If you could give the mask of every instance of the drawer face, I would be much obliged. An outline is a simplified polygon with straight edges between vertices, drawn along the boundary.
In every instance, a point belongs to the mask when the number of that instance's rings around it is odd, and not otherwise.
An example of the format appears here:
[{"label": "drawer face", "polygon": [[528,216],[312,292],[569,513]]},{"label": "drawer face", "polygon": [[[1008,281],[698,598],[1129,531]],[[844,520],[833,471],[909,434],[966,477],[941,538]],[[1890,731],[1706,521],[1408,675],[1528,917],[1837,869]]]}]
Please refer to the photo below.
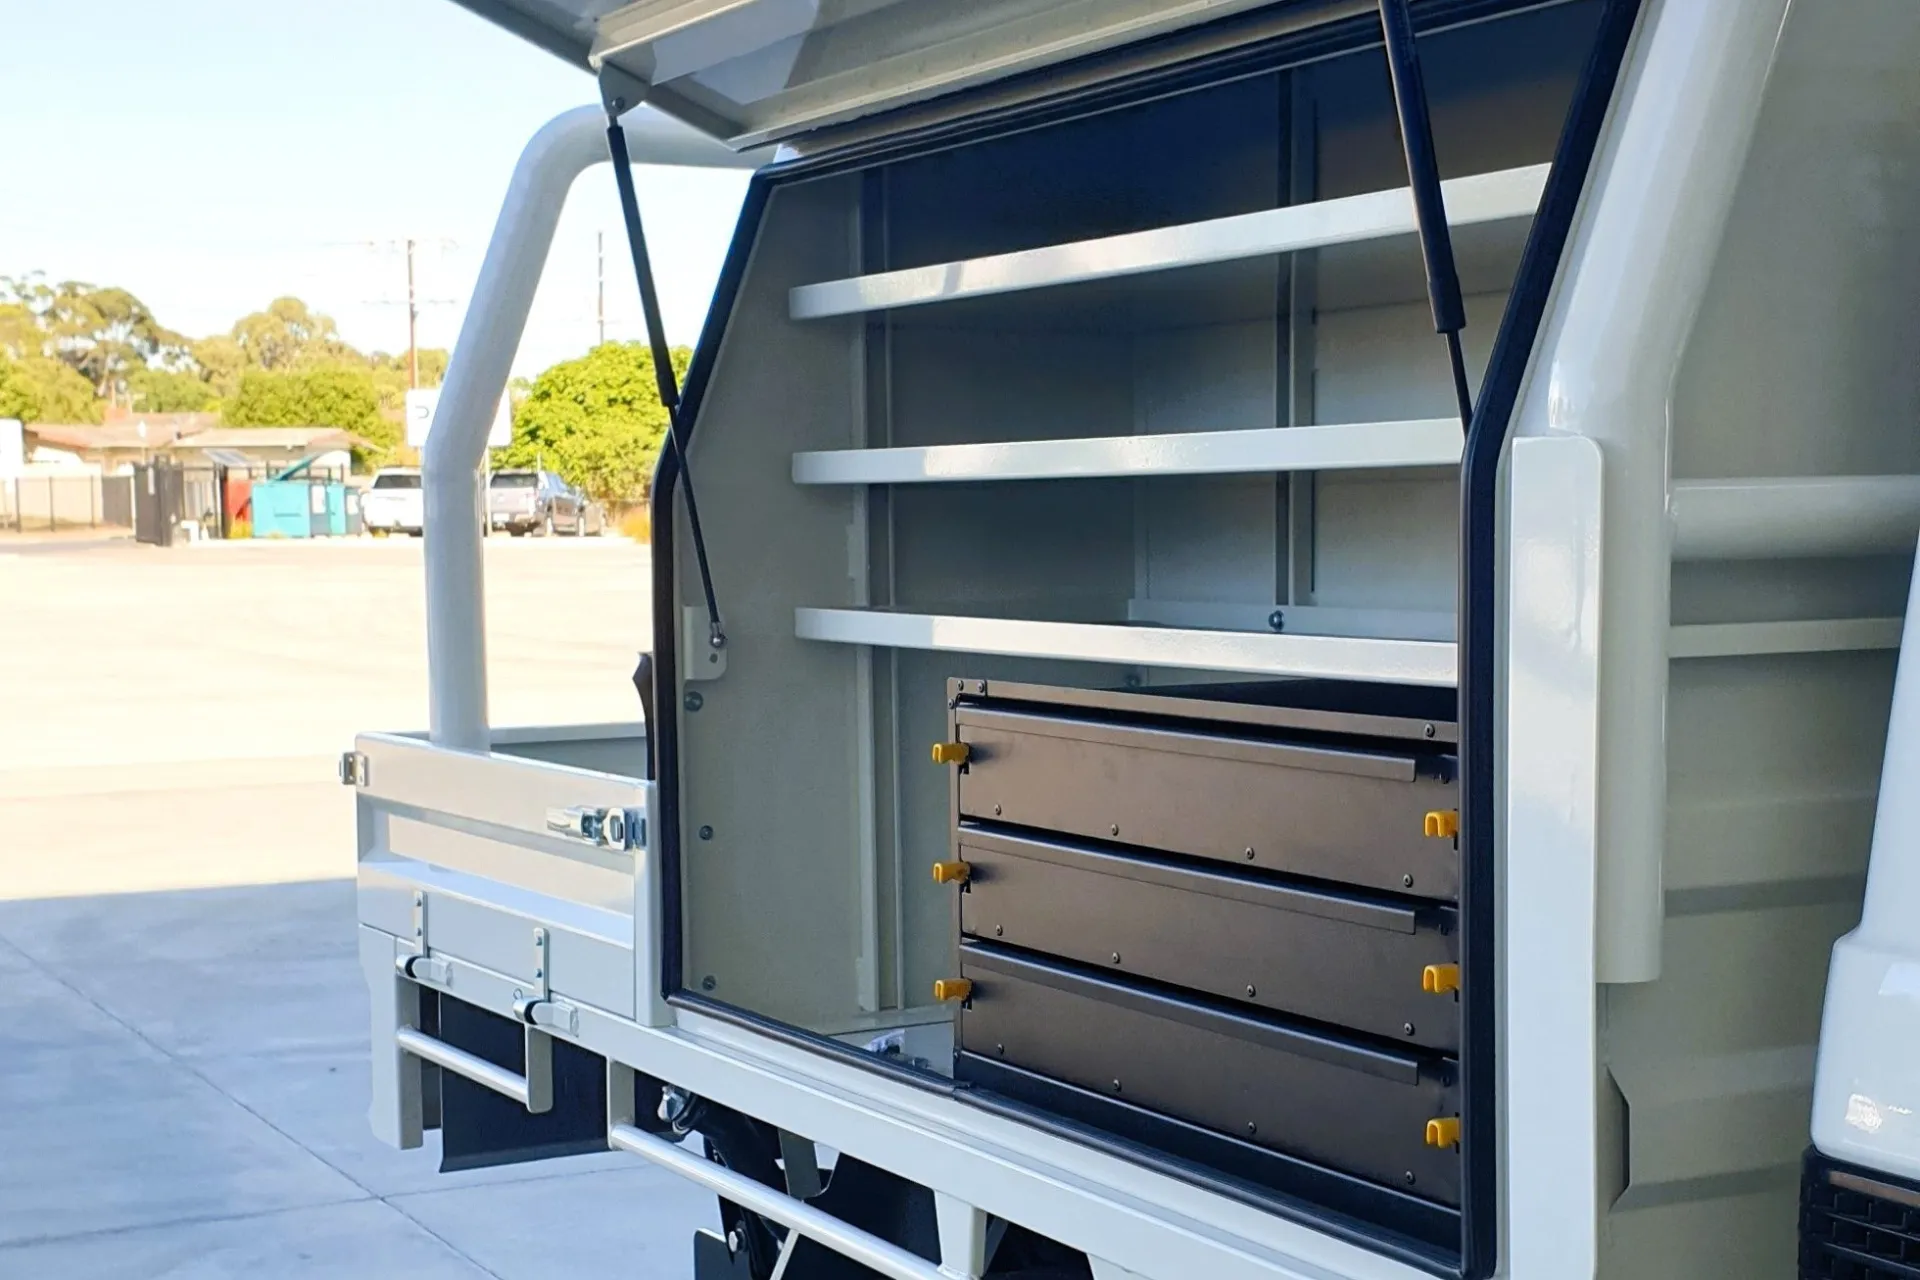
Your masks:
[{"label": "drawer face", "polygon": [[961,948],[961,971],[974,985],[958,1022],[963,1049],[1448,1205],[1459,1202],[1459,1157],[1455,1151],[1425,1145],[1426,1122],[1458,1114],[1458,1093],[1435,1064],[1419,1057],[1342,1042],[1168,996],[1124,987],[1091,975],[973,944]]},{"label": "drawer face", "polygon": [[1458,1046],[1458,1006],[1453,996],[1422,993],[1424,967],[1458,962],[1452,910],[1301,890],[1160,860],[1148,860],[1045,840],[963,828],[958,837],[959,856],[971,866],[966,891],[958,895],[962,935],[1053,954],[1119,975],[1144,978],[1447,1052]]},{"label": "drawer face", "polygon": [[1423,760],[1415,751],[1351,750],[1289,744],[1249,737],[961,706],[954,715],[957,738],[970,746],[970,759],[957,776],[958,816],[1209,858],[1254,868],[1439,899],[1458,896],[1458,858],[1452,841],[1424,835],[1426,813],[1456,807],[1456,787],[1434,776],[1442,757]]}]

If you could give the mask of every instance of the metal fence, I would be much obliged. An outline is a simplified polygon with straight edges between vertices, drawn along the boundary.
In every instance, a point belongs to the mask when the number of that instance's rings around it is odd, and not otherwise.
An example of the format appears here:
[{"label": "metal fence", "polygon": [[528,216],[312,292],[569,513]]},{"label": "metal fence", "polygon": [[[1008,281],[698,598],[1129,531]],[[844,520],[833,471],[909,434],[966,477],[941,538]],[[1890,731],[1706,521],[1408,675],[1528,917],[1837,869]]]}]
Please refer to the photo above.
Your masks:
[{"label": "metal fence", "polygon": [[134,478],[129,476],[105,477],[93,474],[44,474],[0,478],[0,529],[21,532],[32,532],[95,528],[132,528],[134,521]]}]

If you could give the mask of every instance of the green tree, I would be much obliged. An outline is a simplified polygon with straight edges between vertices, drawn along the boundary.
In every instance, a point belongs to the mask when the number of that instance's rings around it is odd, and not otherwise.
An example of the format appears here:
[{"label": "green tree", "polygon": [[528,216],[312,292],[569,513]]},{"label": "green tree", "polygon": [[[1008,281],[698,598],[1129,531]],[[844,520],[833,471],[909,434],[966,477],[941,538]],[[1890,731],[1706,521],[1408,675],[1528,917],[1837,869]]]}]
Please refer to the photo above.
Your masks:
[{"label": "green tree", "polygon": [[220,397],[210,382],[194,369],[171,369],[145,367],[133,371],[127,378],[128,401],[138,413],[212,412],[220,407]]},{"label": "green tree", "polygon": [[240,353],[245,367],[275,372],[287,372],[330,364],[359,362],[364,359],[340,338],[332,318],[311,310],[305,302],[292,296],[274,299],[264,311],[252,313],[237,321],[227,336]]},{"label": "green tree", "polygon": [[[495,453],[496,467],[528,467],[544,464],[598,500],[620,501],[638,498],[646,492],[668,420],[658,395],[650,350],[641,343],[606,343],[576,359],[560,363],[540,374],[514,406],[512,445]],[[676,372],[683,376],[692,351],[678,347],[671,353]]]},{"label": "green tree", "polygon": [[[186,357],[188,340],[160,324],[149,307],[127,290],[70,280],[51,285],[38,275],[0,279],[0,303],[24,309],[41,335],[41,354],[59,360],[91,383],[98,395],[112,397],[122,391],[130,375],[152,365],[176,365]],[[20,316],[15,312],[7,328],[16,328]]]},{"label": "green tree", "polygon": [[[404,396],[409,387],[408,359],[405,352],[389,355],[383,352],[375,352],[368,359],[379,396],[382,412],[404,422]],[[417,351],[418,386],[425,388],[437,387],[443,383],[449,360],[449,351],[437,348],[422,348]]]},{"label": "green tree", "polygon": [[0,346],[0,418],[16,418],[29,423],[99,423],[102,418],[102,404],[85,378],[57,360],[37,355],[19,359]]},{"label": "green tree", "polygon": [[382,414],[370,370],[337,365],[296,372],[248,371],[241,376],[235,395],[223,404],[223,419],[228,425],[244,427],[329,426],[349,431],[368,443],[355,453],[363,463],[375,461],[401,442],[401,426]]}]

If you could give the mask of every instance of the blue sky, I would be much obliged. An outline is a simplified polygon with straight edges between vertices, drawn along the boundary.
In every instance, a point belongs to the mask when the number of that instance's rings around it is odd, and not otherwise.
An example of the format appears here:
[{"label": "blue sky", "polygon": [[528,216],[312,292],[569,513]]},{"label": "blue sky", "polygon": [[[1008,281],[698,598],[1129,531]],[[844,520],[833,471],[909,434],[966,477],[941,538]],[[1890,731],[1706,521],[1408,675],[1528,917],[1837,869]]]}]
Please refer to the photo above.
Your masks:
[{"label": "blue sky", "polygon": [[[596,100],[590,76],[497,30],[447,0],[164,0],[0,0],[6,76],[0,99],[0,275],[32,272],[130,288],[170,326],[195,337],[221,330],[280,294],[296,294],[335,318],[347,340],[364,349],[404,349],[404,258],[389,242],[416,237],[422,296],[443,301],[423,308],[421,344],[452,346],[512,165],[528,137],[557,112]],[[606,232],[608,337],[642,336],[610,171],[602,165],[585,173],[571,194],[515,368],[525,375],[586,349],[594,340],[595,232]],[[741,174],[643,168],[637,173],[671,338],[684,343],[696,337],[746,182]]]}]

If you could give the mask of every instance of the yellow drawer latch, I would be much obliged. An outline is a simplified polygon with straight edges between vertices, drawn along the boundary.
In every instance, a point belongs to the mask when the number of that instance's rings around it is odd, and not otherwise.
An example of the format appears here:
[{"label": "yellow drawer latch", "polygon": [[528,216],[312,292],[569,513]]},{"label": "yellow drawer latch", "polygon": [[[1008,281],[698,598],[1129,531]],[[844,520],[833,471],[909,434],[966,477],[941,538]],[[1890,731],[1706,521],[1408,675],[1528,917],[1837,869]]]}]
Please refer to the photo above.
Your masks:
[{"label": "yellow drawer latch", "polygon": [[965,883],[969,880],[971,871],[970,864],[964,861],[940,861],[933,864],[932,871],[934,881],[939,884]]},{"label": "yellow drawer latch", "polygon": [[1459,1117],[1431,1118],[1427,1123],[1425,1129],[1425,1142],[1427,1146],[1437,1148],[1449,1148],[1457,1146],[1460,1140],[1461,1124]]},{"label": "yellow drawer latch", "polygon": [[969,760],[971,752],[969,744],[962,742],[941,742],[933,744],[931,752],[932,761],[938,765],[963,764]]},{"label": "yellow drawer latch", "polygon": [[1422,991],[1428,994],[1448,994],[1460,990],[1461,978],[1460,967],[1456,964],[1426,965],[1422,973]]},{"label": "yellow drawer latch", "polygon": [[936,980],[933,987],[934,997],[937,1002],[964,1001],[970,996],[973,984],[970,980],[963,978],[948,978]]},{"label": "yellow drawer latch", "polygon": [[1424,833],[1427,838],[1456,838],[1459,832],[1459,815],[1457,810],[1428,811],[1424,818]]}]

